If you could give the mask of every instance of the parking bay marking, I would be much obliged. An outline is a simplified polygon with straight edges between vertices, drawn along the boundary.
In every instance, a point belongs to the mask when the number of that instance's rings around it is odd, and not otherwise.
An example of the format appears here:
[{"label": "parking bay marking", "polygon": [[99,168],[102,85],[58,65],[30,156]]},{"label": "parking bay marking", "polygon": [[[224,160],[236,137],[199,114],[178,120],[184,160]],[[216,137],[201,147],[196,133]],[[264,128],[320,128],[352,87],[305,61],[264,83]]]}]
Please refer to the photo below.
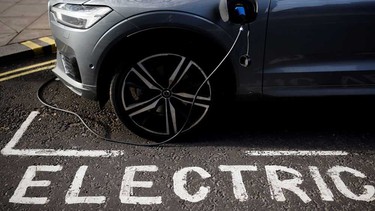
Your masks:
[{"label": "parking bay marking", "polygon": [[[123,151],[110,150],[106,151],[102,150],[65,150],[43,149],[14,149],[14,148],[39,112],[34,110],[22,124],[11,140],[0,152],[4,155],[35,156],[72,156],[81,157],[85,156],[94,157],[115,157],[123,154]],[[271,193],[271,198],[276,201],[283,202],[287,200],[283,193],[283,189],[289,190],[295,194],[305,203],[311,202],[312,200],[303,189],[298,186],[303,182],[301,173],[294,169],[289,167],[273,165],[265,165],[267,179]],[[49,201],[48,197],[34,197],[25,196],[26,192],[29,187],[45,187],[50,185],[50,180],[33,180],[37,171],[57,172],[62,170],[62,165],[52,166],[40,165],[42,166],[29,166],[26,172],[14,193],[8,202],[19,204],[45,204]],[[151,166],[130,166],[126,168],[122,182],[120,196],[121,203],[130,204],[140,204],[149,205],[162,203],[162,196],[147,197],[137,196],[132,196],[133,188],[135,187],[152,188],[152,181],[137,181],[137,184],[133,179],[136,171],[149,171],[153,172],[158,170],[157,166]],[[362,201],[371,202],[375,200],[374,187],[370,185],[364,185],[365,190],[363,194],[358,195],[350,190],[340,176],[342,172],[347,172],[358,178],[366,178],[366,175],[355,169],[343,166],[334,166],[327,171],[338,191],[346,197],[358,201]],[[185,188],[186,182],[187,174],[193,171],[201,175],[202,179],[212,177],[207,171],[199,167],[186,167],[174,173],[173,180],[174,193],[183,200],[195,203],[204,200],[210,192],[210,186],[202,186],[196,194],[190,195]],[[80,204],[84,203],[89,204],[101,204],[106,202],[106,196],[80,196],[80,189],[88,166],[81,166],[77,172],[75,177],[66,195],[65,200],[65,204]],[[221,172],[228,172],[232,173],[233,191],[235,198],[241,202],[244,202],[249,200],[240,171],[258,171],[257,166],[247,165],[220,165],[219,168]],[[247,153],[251,152],[255,155],[259,154],[264,156],[287,155],[301,155],[305,156],[314,155],[347,155],[347,152],[339,151],[246,151]],[[322,201],[334,201],[334,196],[323,179],[323,178],[317,166],[309,166],[310,172],[320,192]],[[280,179],[277,172],[280,171],[291,174],[294,178],[284,180]]]},{"label": "parking bay marking", "polygon": [[300,150],[302,151],[297,150],[299,151],[245,151],[245,154],[251,156],[344,156],[349,154],[348,152],[342,151],[308,151]]},{"label": "parking bay marking", "polygon": [[44,149],[13,149],[20,140],[27,129],[31,123],[39,113],[38,111],[32,111],[26,120],[21,126],[10,141],[0,152],[4,155],[29,156],[55,156],[78,157],[116,157],[124,154],[123,150],[66,150]]},{"label": "parking bay marking", "polygon": [[[6,145],[1,151],[2,155],[31,156],[54,156],[77,157],[115,157],[120,156],[124,154],[124,150],[67,150],[45,149],[15,149],[16,144],[18,143],[29,126],[35,118],[39,113],[38,111],[32,111],[26,120],[22,124],[11,140]],[[344,151],[252,151],[248,150],[243,152],[250,156],[345,156],[350,154]]]}]

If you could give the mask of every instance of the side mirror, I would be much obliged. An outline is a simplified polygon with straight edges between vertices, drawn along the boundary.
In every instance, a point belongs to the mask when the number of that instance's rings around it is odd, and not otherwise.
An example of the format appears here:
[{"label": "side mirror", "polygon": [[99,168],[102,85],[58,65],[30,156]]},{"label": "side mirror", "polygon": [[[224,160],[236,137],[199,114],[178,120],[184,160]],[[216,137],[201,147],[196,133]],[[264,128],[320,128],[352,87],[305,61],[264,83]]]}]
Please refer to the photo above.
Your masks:
[{"label": "side mirror", "polygon": [[258,6],[256,0],[221,0],[219,6],[220,15],[221,17],[224,22],[228,22],[229,21],[236,24],[244,24],[253,22],[256,18],[258,11]]}]

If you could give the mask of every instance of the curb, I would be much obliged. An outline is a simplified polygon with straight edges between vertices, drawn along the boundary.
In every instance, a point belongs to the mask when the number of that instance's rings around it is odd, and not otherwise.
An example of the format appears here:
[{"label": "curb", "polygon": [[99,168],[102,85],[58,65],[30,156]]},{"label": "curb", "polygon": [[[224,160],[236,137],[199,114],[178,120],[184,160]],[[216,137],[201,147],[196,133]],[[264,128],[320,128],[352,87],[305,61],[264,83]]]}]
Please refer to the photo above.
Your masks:
[{"label": "curb", "polygon": [[2,63],[17,60],[17,59],[34,58],[38,56],[45,55],[50,55],[56,53],[56,45],[54,40],[51,36],[43,37],[36,39],[19,43],[12,44],[0,47],[0,63]]}]

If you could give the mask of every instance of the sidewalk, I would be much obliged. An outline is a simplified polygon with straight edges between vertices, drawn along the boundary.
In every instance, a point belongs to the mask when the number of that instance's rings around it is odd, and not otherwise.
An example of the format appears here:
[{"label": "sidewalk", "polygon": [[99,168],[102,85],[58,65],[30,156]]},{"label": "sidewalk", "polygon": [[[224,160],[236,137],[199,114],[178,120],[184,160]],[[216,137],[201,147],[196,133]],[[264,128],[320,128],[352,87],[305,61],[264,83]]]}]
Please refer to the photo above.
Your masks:
[{"label": "sidewalk", "polygon": [[51,35],[51,31],[49,27],[48,18],[48,0],[0,0],[0,62],[30,57],[30,58],[41,54],[49,54],[55,52],[55,43]]}]

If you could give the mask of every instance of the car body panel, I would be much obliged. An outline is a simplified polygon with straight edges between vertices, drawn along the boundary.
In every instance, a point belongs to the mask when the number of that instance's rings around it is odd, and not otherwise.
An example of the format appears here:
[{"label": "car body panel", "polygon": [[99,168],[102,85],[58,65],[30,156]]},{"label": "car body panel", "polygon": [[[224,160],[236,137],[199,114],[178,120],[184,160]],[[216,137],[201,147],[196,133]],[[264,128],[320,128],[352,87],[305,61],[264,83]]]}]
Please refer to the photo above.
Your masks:
[{"label": "car body panel", "polygon": [[[285,96],[336,95],[341,88],[343,94],[361,94],[361,90],[366,89],[366,93],[375,93],[372,87],[375,83],[374,69],[375,63],[375,27],[375,0],[337,0],[333,1],[317,0],[304,1],[300,0],[258,0],[258,17],[250,26],[250,54],[252,61],[250,66],[242,67],[239,63],[239,58],[246,53],[247,44],[246,27],[229,58],[232,64],[236,77],[237,96],[246,97],[256,94],[262,94],[274,96]],[[81,83],[76,82],[63,74],[60,58],[54,72],[79,94],[90,98],[95,99],[97,94],[98,71],[103,69],[102,65],[106,55],[120,40],[132,35],[149,29],[175,27],[188,28],[199,32],[213,38],[228,51],[238,33],[239,25],[221,21],[219,13],[217,0],[200,1],[196,0],[172,0],[168,1],[158,0],[153,1],[143,0],[136,1],[108,0],[51,0],[50,5],[61,3],[70,3],[90,5],[104,5],[109,6],[114,10],[88,30],[76,29],[61,25],[51,18],[51,26],[59,52],[76,56],[82,79]]]},{"label": "car body panel", "polygon": [[[216,106],[233,95],[238,99],[247,99],[257,96],[282,97],[286,96],[375,95],[375,0],[230,0],[225,10],[225,0],[49,0],[49,7],[62,3],[81,4],[58,8],[55,12],[61,14],[59,23],[53,13],[49,13],[50,24],[57,48],[57,64],[53,71],[65,85],[81,96],[99,101],[102,106],[110,99],[116,114],[123,123],[133,132],[147,138],[167,139],[191,129],[184,126],[190,121],[190,111],[195,110],[192,127],[198,124]],[[99,21],[87,29],[79,29],[66,26],[62,24],[79,27],[84,26],[85,17],[75,12],[103,6],[111,8],[111,12],[105,15],[91,14],[91,21],[98,17]],[[215,70],[223,71],[222,75],[211,80],[207,77]],[[246,19],[250,11],[257,11],[256,19]],[[250,57],[249,65],[239,60]],[[223,68],[215,69],[224,62]],[[203,92],[199,93],[200,89],[204,84]]]},{"label": "car body panel", "polygon": [[[172,1],[176,3],[158,3],[147,1],[130,1],[125,3],[122,1],[95,1],[87,1],[84,5],[106,5],[111,7],[114,11],[109,14],[92,27],[84,30],[80,29],[74,29],[64,26],[51,17],[51,27],[56,41],[57,47],[60,53],[69,54],[77,56],[77,60],[82,78],[82,84],[79,86],[68,77],[64,76],[60,62],[54,70],[57,75],[78,94],[93,99],[97,98],[97,93],[96,86],[98,79],[98,70],[102,69],[101,65],[109,49],[123,39],[131,35],[148,29],[173,27],[182,28],[193,30],[212,38],[229,51],[241,26],[230,23],[224,23],[220,17],[218,7],[218,1],[214,0],[202,1]],[[268,0],[259,3],[259,10],[258,19],[251,26],[252,33],[250,39],[252,62],[251,66],[247,67],[242,67],[239,63],[239,57],[246,53],[246,43],[247,38],[244,31],[229,58],[233,66],[237,80],[237,90],[240,95],[247,95],[250,93],[260,93],[262,89],[262,77],[265,35],[266,31],[267,15],[269,4]],[[51,6],[60,1],[53,0]],[[72,2],[76,3],[78,1],[64,1],[64,3]],[[66,49],[73,49],[74,45],[74,53]]]},{"label": "car body panel", "polygon": [[[119,1],[98,1],[94,0],[87,3],[89,4],[98,5],[98,4],[109,5],[116,11],[126,17],[126,19],[108,31],[106,35],[102,37],[98,44],[102,46],[113,46],[117,40],[134,32],[155,28],[166,27],[178,27],[196,31],[210,37],[215,40],[226,49],[229,50],[238,32],[240,26],[229,23],[224,23],[219,16],[218,7],[218,1],[214,0],[200,1],[174,1],[170,4],[164,3],[158,4],[153,1],[130,2],[136,7],[142,8],[128,10],[130,6]],[[242,67],[239,62],[239,56],[246,54],[246,32],[243,32],[238,43],[235,47],[229,58],[230,59],[237,77],[237,89],[239,95],[247,95],[253,93],[260,93],[262,89],[262,77],[263,65],[264,47],[269,0],[259,2],[259,9],[257,20],[251,24],[251,29],[252,33],[250,37],[250,54],[252,58],[252,64],[248,67]],[[194,11],[194,14],[178,11]],[[132,29],[129,28],[129,23],[133,25]],[[156,7],[159,11],[155,12]],[[172,12],[171,10],[177,10]],[[109,43],[111,41],[115,42]]]},{"label": "car body panel", "polygon": [[[123,17],[114,11],[113,11],[92,27],[88,29],[75,29],[61,24],[57,22],[54,16],[50,12],[50,27],[53,33],[53,36],[55,40],[58,51],[57,56],[57,63],[53,71],[66,85],[78,94],[91,99],[96,99],[96,74],[92,69],[92,65],[96,63],[92,61],[99,59],[91,54],[93,45],[94,47],[97,42],[104,33],[108,29],[123,19]],[[79,69],[81,73],[82,83],[77,82],[65,74],[61,59],[61,54],[70,57],[75,57],[77,61]]]},{"label": "car body panel", "polygon": [[[326,95],[361,94],[365,88],[367,93],[375,94],[375,89],[371,87],[375,84],[375,0],[337,0],[333,1],[319,0],[302,1],[290,0],[272,0],[268,24],[264,76],[264,94],[273,95],[295,95]],[[341,93],[337,92],[341,88]]]}]

